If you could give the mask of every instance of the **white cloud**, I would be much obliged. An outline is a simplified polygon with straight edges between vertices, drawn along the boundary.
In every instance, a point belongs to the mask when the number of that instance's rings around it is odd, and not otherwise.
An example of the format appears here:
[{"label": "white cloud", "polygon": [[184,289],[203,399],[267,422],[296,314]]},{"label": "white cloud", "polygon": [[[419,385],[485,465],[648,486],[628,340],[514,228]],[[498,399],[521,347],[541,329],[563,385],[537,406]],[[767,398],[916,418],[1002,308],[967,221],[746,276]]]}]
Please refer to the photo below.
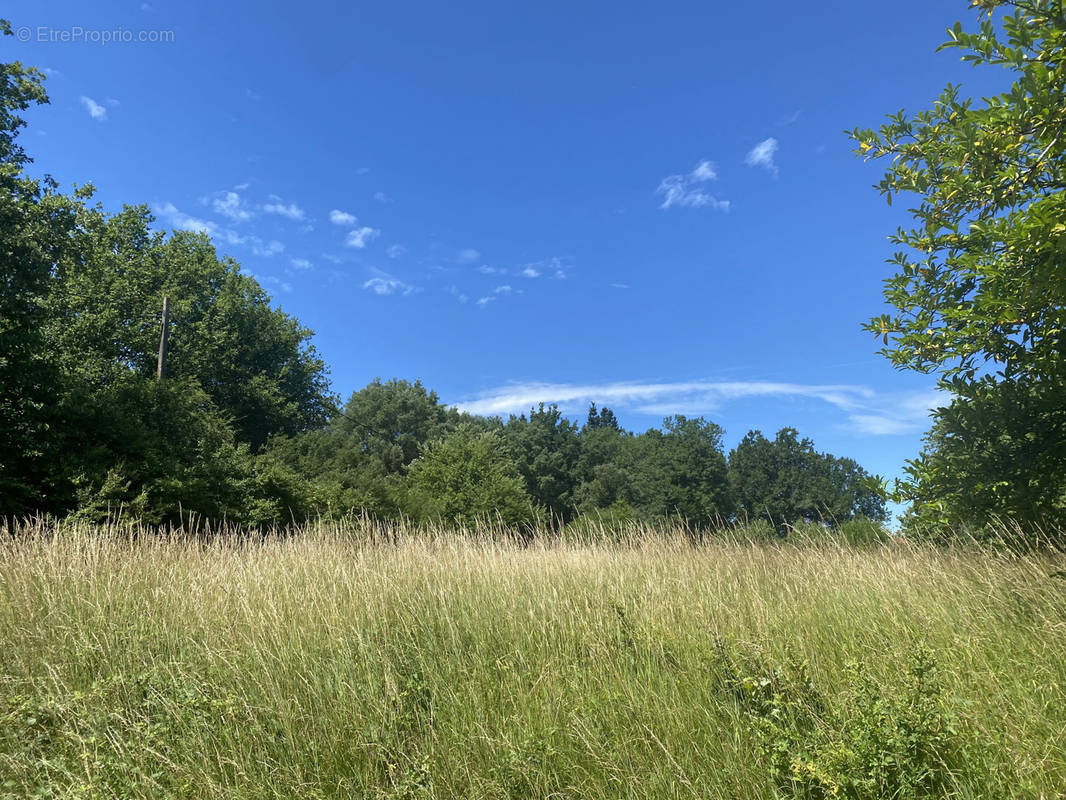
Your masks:
[{"label": "white cloud", "polygon": [[377,237],[380,233],[378,230],[364,226],[349,232],[346,238],[345,245],[358,249],[363,249],[369,241]]},{"label": "white cloud", "polygon": [[391,259],[398,259],[407,253],[407,249],[403,245],[397,244],[392,244],[386,250],[386,255]]},{"label": "white cloud", "polygon": [[384,277],[376,277],[368,280],[363,284],[363,288],[371,291],[380,296],[386,296],[396,294],[409,295],[414,291],[414,287],[404,282],[394,278]]},{"label": "white cloud", "polygon": [[750,166],[756,166],[764,168],[776,176],[778,172],[778,168],[775,162],[774,157],[778,149],[778,142],[775,138],[771,137],[760,142],[749,152],[745,158],[745,163]]},{"label": "white cloud", "polygon": [[514,292],[513,288],[509,285],[502,285],[495,288],[495,294],[500,295],[508,295]]},{"label": "white cloud", "polygon": [[565,280],[571,267],[570,263],[562,258],[557,257],[553,257],[548,259],[526,264],[519,274],[527,278],[536,278],[546,275],[550,275],[558,280]]},{"label": "white cloud", "polygon": [[469,298],[466,294],[461,292],[456,286],[452,285],[449,289],[449,293],[454,297],[461,303],[466,304]]},{"label": "white cloud", "polygon": [[487,265],[481,265],[476,269],[482,274],[488,275],[497,274],[506,274],[506,269]]},{"label": "white cloud", "polygon": [[718,176],[715,164],[707,160],[701,160],[693,170],[686,175],[678,174],[667,176],[661,182],[656,192],[664,198],[659,208],[668,209],[675,206],[684,207],[709,207],[715,210],[728,211],[730,207],[730,201],[718,199],[701,185],[716,180]]},{"label": "white cloud", "polygon": [[249,246],[255,256],[270,257],[284,251],[284,244],[276,240],[265,241],[257,236],[240,234],[233,230],[219,225],[214,222],[191,216],[181,211],[170,202],[153,205],[153,213],[172,229],[202,232],[208,235],[216,245],[222,243],[232,246]]},{"label": "white cloud", "polygon": [[290,262],[293,268],[300,270],[308,270],[313,267],[312,262],[303,258],[293,258]]},{"label": "white cloud", "polygon": [[483,307],[496,300],[496,298],[491,296],[481,297],[476,301],[478,306]]},{"label": "white cloud", "polygon": [[846,409],[860,409],[862,400],[874,397],[873,391],[863,386],[841,385],[812,385],[759,381],[693,381],[654,383],[621,382],[602,384],[566,384],[530,383],[502,387],[485,393],[478,399],[456,404],[460,409],[474,413],[503,413],[525,409],[540,402],[556,403],[563,407],[585,407],[589,401],[606,402],[646,413],[656,414],[666,408],[684,405],[688,408],[701,408],[708,413],[715,411],[727,401],[759,396],[797,396],[814,397]]},{"label": "white cloud", "polygon": [[356,216],[344,211],[336,209],[332,209],[329,213],[330,222],[336,225],[345,226],[350,226],[356,224],[357,220]]},{"label": "white cloud", "polygon": [[557,404],[565,411],[579,413],[591,402],[608,403],[614,408],[643,414],[663,416],[680,413],[696,416],[717,412],[730,403],[758,397],[803,398],[819,401],[842,412],[842,424],[853,433],[872,436],[909,434],[929,428],[928,411],[947,402],[947,395],[936,391],[924,391],[881,394],[866,386],[841,384],[827,385],[764,381],[691,381],[686,382],[575,384],[529,383],[509,385],[486,391],[478,397],[455,404],[460,410],[476,414],[494,415],[523,412],[540,403]]},{"label": "white cloud", "polygon": [[292,284],[272,276],[262,276],[256,278],[262,283],[272,286],[274,286],[286,293],[290,293],[293,289]]},{"label": "white cloud", "polygon": [[91,98],[86,96],[81,96],[79,99],[81,103],[86,109],[92,118],[99,121],[105,121],[107,118],[107,109],[103,106],[99,104]]},{"label": "white cloud", "polygon": [[285,247],[284,244],[276,240],[272,240],[265,242],[258,240],[252,241],[252,250],[255,255],[262,257],[271,257],[284,251]]},{"label": "white cloud", "polygon": [[690,174],[690,180],[697,182],[701,182],[705,181],[716,180],[718,176],[715,165],[711,161],[703,160],[697,166]]},{"label": "white cloud", "polygon": [[294,204],[286,204],[282,202],[280,198],[275,195],[270,196],[271,202],[263,206],[264,212],[285,217],[293,221],[301,221],[305,218],[305,213],[303,209]]},{"label": "white cloud", "polygon": [[255,215],[243,205],[240,195],[233,191],[225,191],[215,196],[212,200],[212,207],[215,212],[236,222],[247,221]]},{"label": "white cloud", "polygon": [[467,248],[459,251],[457,258],[461,263],[470,263],[478,261],[481,256],[480,252],[472,248]]},{"label": "white cloud", "polygon": [[930,427],[929,415],[934,408],[949,405],[951,397],[949,393],[938,390],[895,393],[884,398],[877,409],[872,409],[850,415],[848,421],[855,430],[870,435],[894,435],[914,433],[926,430]]},{"label": "white cloud", "polygon": [[372,197],[377,201],[383,203],[390,203],[392,202],[391,198],[387,196],[384,192],[378,191]]},{"label": "white cloud", "polygon": [[153,212],[173,229],[207,233],[211,236],[219,235],[221,229],[214,223],[191,216],[182,212],[171,202],[166,202],[160,205],[153,205]]},{"label": "white cloud", "polygon": [[625,290],[631,288],[630,284],[618,283],[611,283],[610,285],[612,288]]}]

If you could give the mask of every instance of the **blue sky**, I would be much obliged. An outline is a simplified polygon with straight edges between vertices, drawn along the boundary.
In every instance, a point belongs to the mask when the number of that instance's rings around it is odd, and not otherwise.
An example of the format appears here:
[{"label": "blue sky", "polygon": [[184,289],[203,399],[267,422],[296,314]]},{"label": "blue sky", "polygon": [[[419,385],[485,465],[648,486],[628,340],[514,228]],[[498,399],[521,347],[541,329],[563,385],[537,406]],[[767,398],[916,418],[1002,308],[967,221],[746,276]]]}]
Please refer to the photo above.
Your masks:
[{"label": "blue sky", "polygon": [[872,188],[882,169],[854,158],[844,129],[879,124],[889,111],[926,108],[949,79],[975,95],[993,91],[1003,73],[973,71],[953,51],[934,53],[955,19],[973,21],[965,0],[737,4],[705,3],[342,3],[8,0],[4,12],[24,41],[5,39],[5,55],[46,69],[52,105],[33,112],[25,141],[38,169],[68,185],[93,180],[104,208],[148,202],[162,227],[203,229],[309,328],[342,396],[378,377],[420,378],[446,401],[477,412],[507,414],[543,399],[580,418],[590,399],[613,407],[625,426],[641,431],[673,412],[706,416],[724,426],[729,447],[750,428],[796,427],[820,448],[856,458],[870,470],[892,476],[917,452],[935,394],[933,377],[894,371],[859,325],[882,310],[881,281],[889,275],[887,233],[906,222],[905,209],[888,207]]}]

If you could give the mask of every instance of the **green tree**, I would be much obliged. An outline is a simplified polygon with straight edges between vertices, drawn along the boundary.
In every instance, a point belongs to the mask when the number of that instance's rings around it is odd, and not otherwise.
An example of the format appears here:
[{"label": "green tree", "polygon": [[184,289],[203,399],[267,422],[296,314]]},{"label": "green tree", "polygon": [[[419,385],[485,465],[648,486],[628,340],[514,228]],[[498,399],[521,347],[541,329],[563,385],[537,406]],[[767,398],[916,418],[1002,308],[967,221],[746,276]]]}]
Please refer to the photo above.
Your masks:
[{"label": "green tree", "polygon": [[[0,514],[22,514],[48,505],[48,485],[51,481],[50,406],[56,394],[58,377],[42,332],[49,316],[45,301],[52,282],[52,271],[74,226],[79,199],[61,195],[51,179],[33,180],[24,171],[30,161],[16,137],[26,123],[19,113],[34,105],[48,102],[41,73],[18,62],[0,64],[0,388]],[[12,35],[10,23],[0,19],[0,34]]]},{"label": "green tree", "polygon": [[339,432],[350,437],[359,449],[377,462],[383,474],[399,474],[418,456],[421,449],[428,442],[443,435],[448,421],[447,409],[441,405],[436,392],[427,390],[419,380],[412,383],[405,380],[392,379],[384,383],[377,377],[369,384],[352,395],[335,424]]},{"label": "green tree", "polygon": [[412,463],[408,476],[409,507],[416,517],[426,520],[441,520],[470,525],[480,520],[498,520],[510,526],[528,522],[532,519],[533,507],[516,466],[502,445],[501,435],[496,432],[485,432],[463,425],[446,436],[425,446],[421,456]]},{"label": "green tree", "polygon": [[504,441],[525,482],[526,490],[540,508],[564,522],[571,518],[575,512],[574,490],[577,484],[577,465],[580,452],[580,443],[576,424],[564,418],[556,406],[545,407],[543,403],[536,409],[531,409],[529,416],[511,416],[504,428]]},{"label": "green tree", "polygon": [[[950,409],[937,412],[925,455],[911,464],[910,477],[898,496],[915,502],[915,518],[957,523],[994,513],[1031,522],[1055,517],[1066,491],[1066,465],[1039,461],[1052,472],[1037,474],[1037,464],[1012,463],[1005,473],[976,474],[978,469],[1004,469],[1001,460],[973,458],[984,451],[1021,453],[1033,437],[1061,436],[1062,387],[1066,381],[1066,193],[1066,75],[1061,67],[1066,43],[1066,13],[1060,0],[974,0],[980,23],[973,33],[956,23],[943,47],[962,50],[965,62],[1007,68],[1014,77],[1009,90],[976,103],[949,84],[931,109],[909,116],[900,111],[878,130],[855,130],[852,134],[863,157],[892,160],[877,188],[890,201],[898,194],[914,194],[913,227],[889,238],[901,248],[891,261],[897,272],[886,281],[885,298],[895,311],[875,317],[867,326],[886,346],[883,352],[899,367],[939,372],[942,384],[957,395]],[[1030,489],[988,493],[988,487],[1005,480],[1007,473]],[[999,401],[1008,395],[1018,402],[1012,411]],[[1062,450],[1062,441],[1046,444],[1052,453]]]},{"label": "green tree", "polygon": [[639,517],[649,521],[677,515],[697,525],[713,524],[730,516],[733,506],[727,477],[726,460],[722,448],[722,429],[714,423],[701,418],[690,418],[678,415],[664,419],[663,430],[651,429],[624,442],[618,464],[622,474],[614,478],[627,481],[619,493],[620,497],[636,510]]},{"label": "green tree", "polygon": [[810,439],[800,439],[795,429],[783,428],[771,442],[757,430],[750,431],[729,455],[729,477],[738,516],[743,521],[767,520],[782,533],[798,522],[823,522],[833,526],[857,517],[883,521],[886,517],[883,499],[868,485],[870,476],[853,460],[816,452]]},{"label": "green tree", "polygon": [[[605,509],[619,502],[632,501],[634,495],[629,454],[633,440],[632,435],[620,429],[617,424],[599,424],[610,409],[595,413],[594,406],[589,415],[589,420],[580,432],[580,447],[576,468],[576,486],[574,492],[575,505],[581,513]],[[607,420],[615,419],[612,412]]]},{"label": "green tree", "polygon": [[926,450],[906,467],[909,478],[906,495],[914,504],[906,520],[915,533],[939,536],[958,523],[978,529],[994,517],[1008,517],[1016,521],[1045,528],[1041,536],[1056,535],[1057,525],[1044,526],[1045,521],[1061,521],[1066,515],[1066,412],[1062,386],[1044,381],[1020,380],[976,383],[938,412],[934,428],[926,437]]},{"label": "green tree", "polygon": [[325,366],[309,342],[311,332],[283,312],[270,306],[270,299],[254,279],[241,273],[238,263],[219,258],[206,235],[178,230],[168,237],[149,228],[153,220],[146,206],[132,206],[111,217],[93,209],[80,214],[77,258],[59,261],[48,302],[50,309],[46,337],[64,372],[95,390],[135,374],[147,378],[155,374],[162,298],[171,298],[171,326],[168,355],[168,377],[195,380],[221,411],[230,417],[238,439],[258,451],[271,435],[291,434],[321,426],[333,404]]}]

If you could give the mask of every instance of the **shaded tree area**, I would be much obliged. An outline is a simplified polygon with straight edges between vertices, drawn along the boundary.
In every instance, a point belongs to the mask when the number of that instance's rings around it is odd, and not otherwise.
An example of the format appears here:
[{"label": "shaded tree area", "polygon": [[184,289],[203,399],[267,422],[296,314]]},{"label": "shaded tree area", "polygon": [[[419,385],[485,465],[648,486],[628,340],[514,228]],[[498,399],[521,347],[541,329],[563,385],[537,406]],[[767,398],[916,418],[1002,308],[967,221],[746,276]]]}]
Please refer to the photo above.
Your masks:
[{"label": "shaded tree area", "polygon": [[674,518],[702,528],[750,518],[770,518],[781,533],[798,522],[823,522],[832,526],[860,517],[884,521],[885,509],[866,472],[852,460],[815,452],[812,443],[786,428],[770,443],[753,430],[727,460],[721,427],[703,418],[667,417],[659,427],[638,434],[622,429],[611,409],[592,407],[582,428],[566,418],[557,406],[541,406],[506,420],[466,415],[446,406],[419,382],[375,380],[354,394],[326,428],[274,439],[262,457],[305,486],[304,514],[331,516],[368,511],[377,516],[466,523],[477,517],[491,517],[512,525],[535,521],[561,526],[587,513],[617,521],[655,521]]},{"label": "shaded tree area", "polygon": [[817,452],[809,439],[800,439],[796,429],[784,428],[770,441],[758,431],[750,431],[729,455],[729,479],[738,516],[745,520],[767,520],[780,531],[799,522],[826,522],[834,525],[858,517],[885,519],[884,505],[877,491],[869,485],[865,471],[854,460]]},{"label": "shaded tree area", "polygon": [[[207,235],[185,231],[159,232],[147,207],[133,204],[110,214],[94,203],[91,184],[65,194],[51,178],[35,179],[18,138],[24,110],[47,101],[43,75],[16,62],[0,65],[0,477],[0,516],[46,513],[101,520],[118,514],[156,524],[219,519],[250,526],[356,514],[465,524],[487,516],[508,525],[565,525],[583,514],[608,511],[617,520],[682,519],[706,527],[744,515],[841,521],[861,513],[881,520],[884,506],[856,502],[853,483],[865,475],[853,462],[827,456],[771,459],[766,480],[739,479],[723,450],[723,429],[707,419],[674,416],[642,434],[625,431],[610,408],[591,407],[583,426],[569,419],[557,407],[543,405],[505,420],[463,414],[417,381],[375,379],[339,407],[307,328],[275,306],[261,286],[232,259],[219,257]],[[163,298],[169,302],[169,345],[165,378],[156,375]],[[777,498],[786,484],[801,500]]]},{"label": "shaded tree area", "polygon": [[[310,343],[311,332],[274,306],[262,288],[232,260],[219,258],[206,235],[186,232],[162,233],[152,230],[153,219],[145,206],[129,206],[113,215],[92,204],[92,185],[62,195],[54,180],[29,176],[30,160],[17,140],[25,109],[48,100],[42,74],[15,61],[0,68],[0,386],[0,514],[73,513],[93,518],[114,514],[119,509],[152,522],[177,521],[190,515],[255,523],[279,519],[290,503],[260,453],[270,436],[292,435],[322,427],[333,404],[325,366]],[[163,297],[170,299],[172,322],[167,380],[155,377]],[[0,30],[10,36],[10,26],[3,21]]]}]

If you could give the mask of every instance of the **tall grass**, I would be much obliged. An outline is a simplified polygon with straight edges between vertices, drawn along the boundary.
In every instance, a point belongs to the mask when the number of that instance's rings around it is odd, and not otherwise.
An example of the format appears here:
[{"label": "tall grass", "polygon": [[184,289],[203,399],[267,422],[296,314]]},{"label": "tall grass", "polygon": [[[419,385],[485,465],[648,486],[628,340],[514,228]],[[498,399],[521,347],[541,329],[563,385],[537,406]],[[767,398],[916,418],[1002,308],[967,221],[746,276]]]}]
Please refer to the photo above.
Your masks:
[{"label": "tall grass", "polygon": [[896,541],[856,548],[833,542],[795,544],[712,538],[696,543],[681,531],[633,529],[624,543],[573,543],[545,537],[522,543],[476,531],[411,530],[361,523],[316,526],[285,537],[190,536],[38,523],[7,531],[0,548],[0,797],[374,798],[753,798],[831,796],[878,797],[1061,797],[1066,789],[1066,582],[1059,556],[920,547]]}]

